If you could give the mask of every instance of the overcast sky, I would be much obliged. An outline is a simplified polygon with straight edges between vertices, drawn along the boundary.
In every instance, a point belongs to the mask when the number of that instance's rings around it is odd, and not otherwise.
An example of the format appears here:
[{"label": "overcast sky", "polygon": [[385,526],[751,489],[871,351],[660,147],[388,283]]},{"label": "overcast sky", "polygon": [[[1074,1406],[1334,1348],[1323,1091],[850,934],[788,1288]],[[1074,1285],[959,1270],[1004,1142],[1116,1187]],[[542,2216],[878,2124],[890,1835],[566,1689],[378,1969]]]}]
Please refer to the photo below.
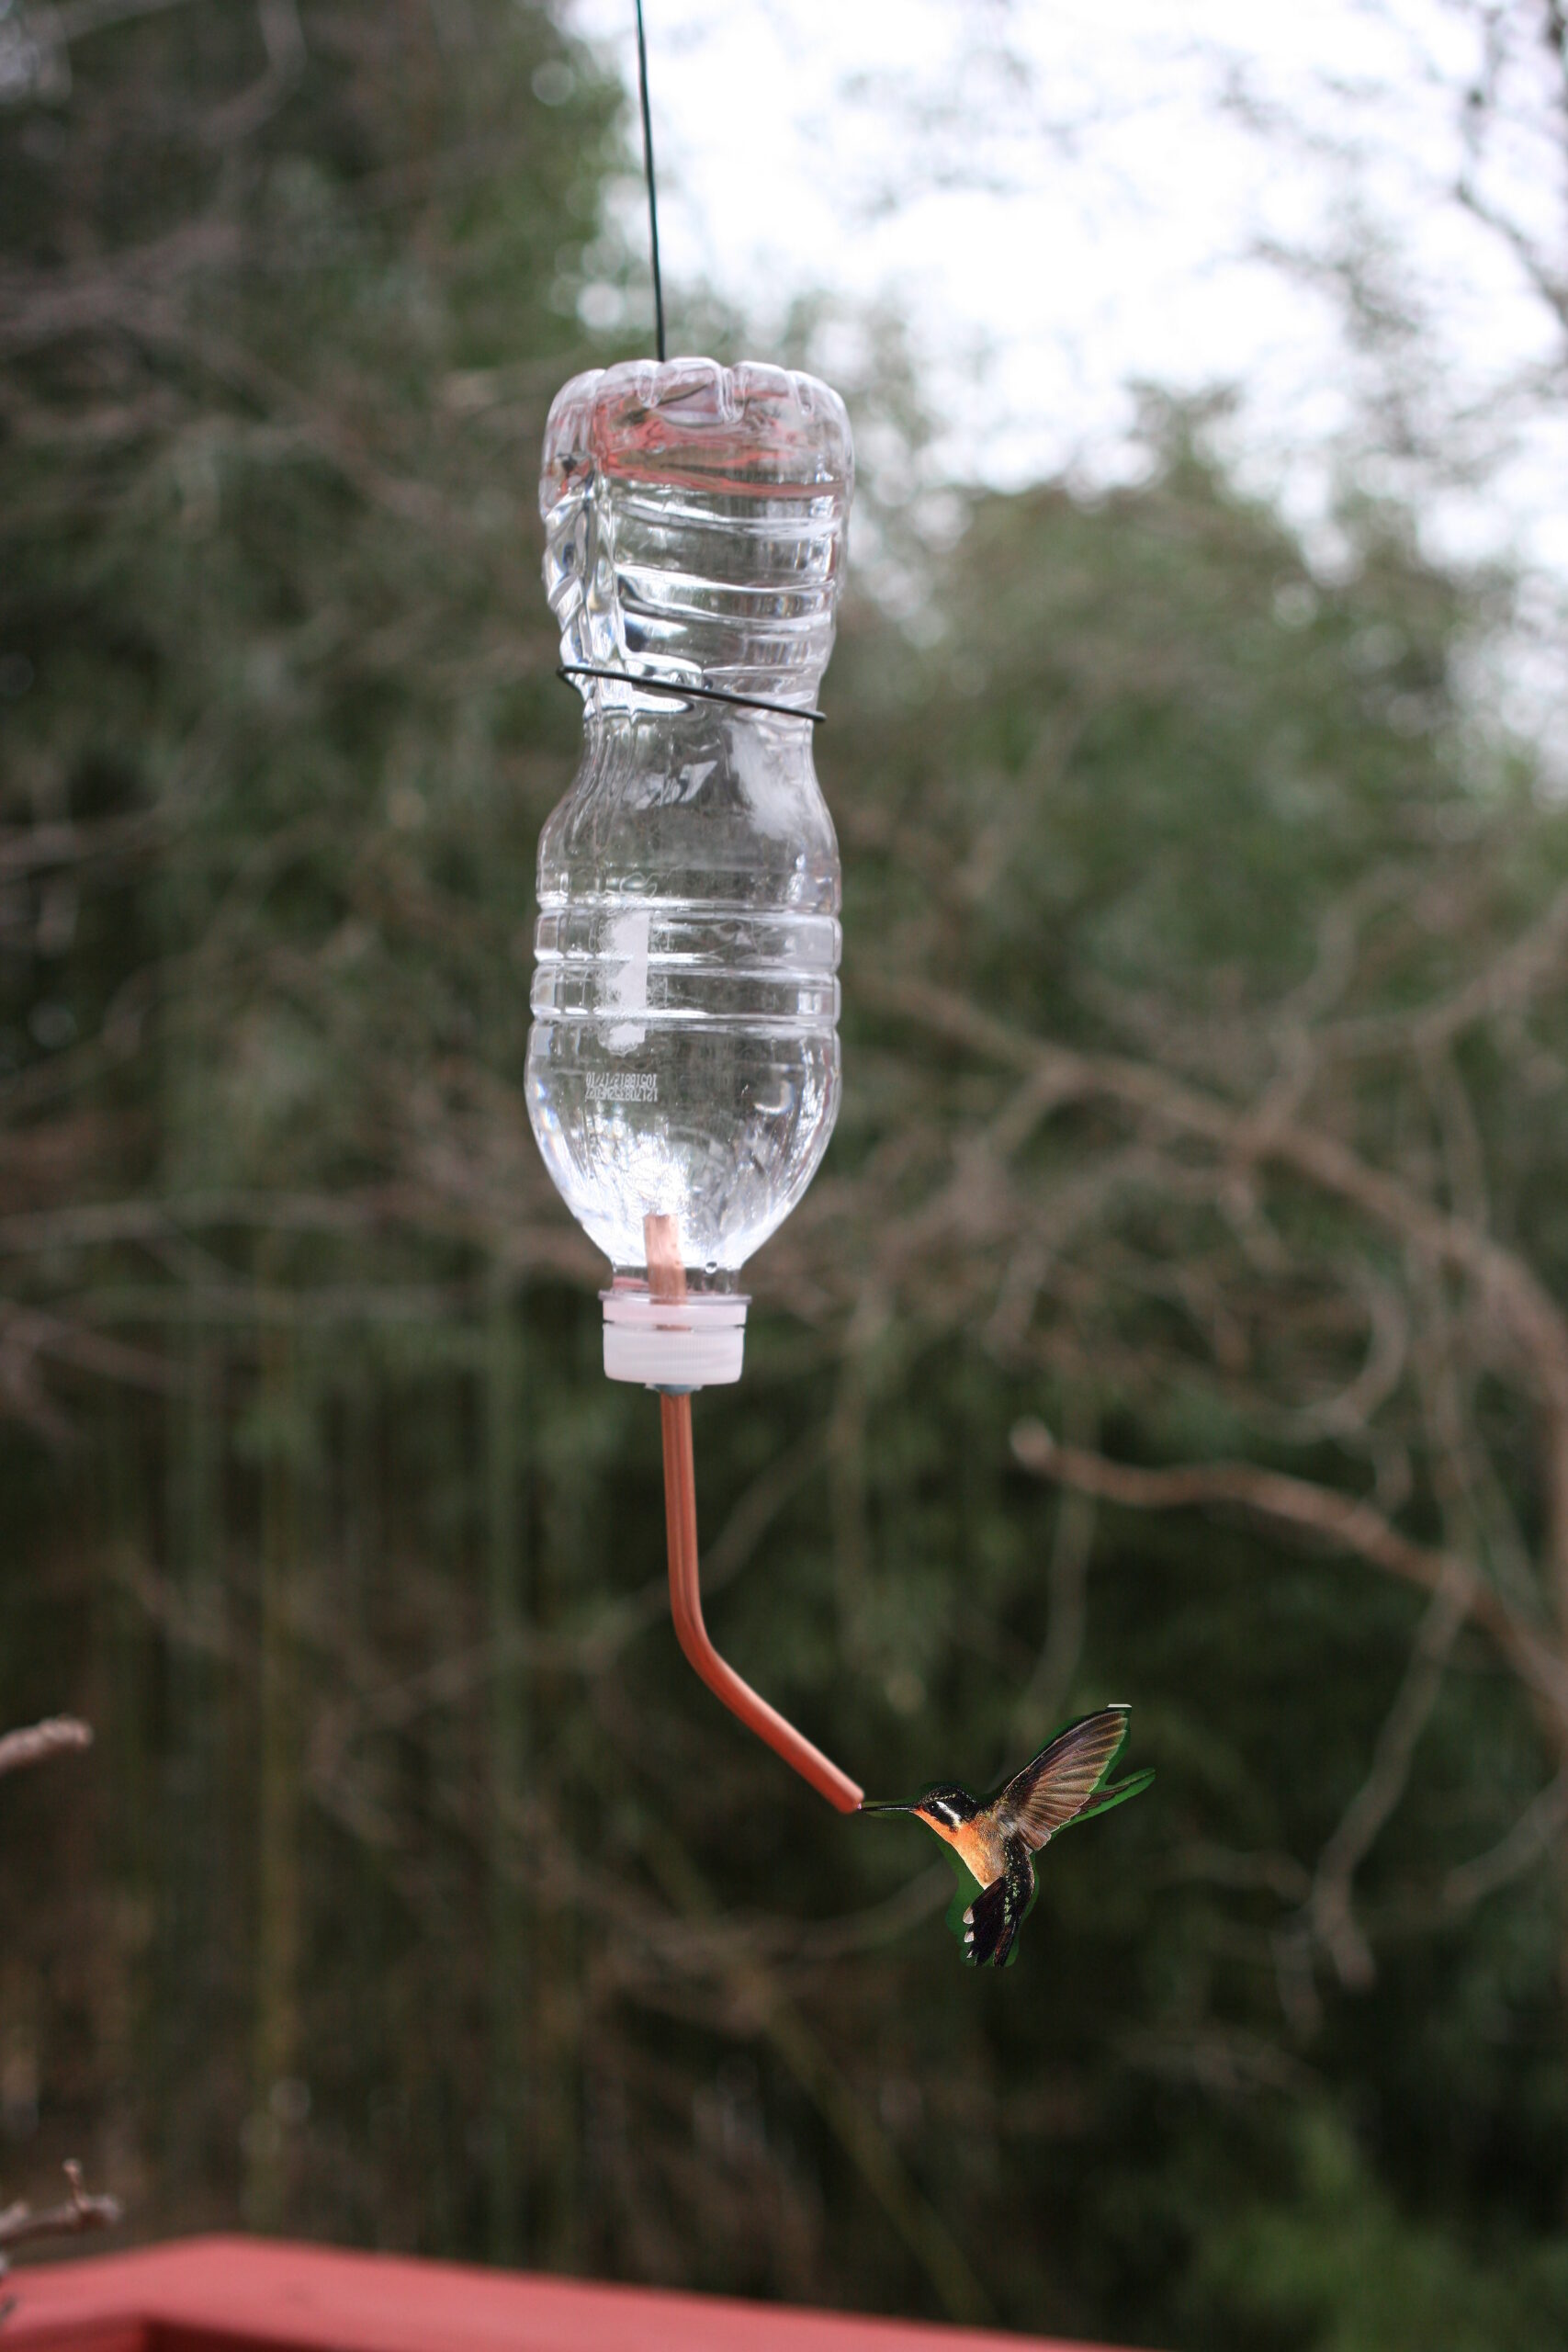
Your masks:
[{"label": "overcast sky", "polygon": [[[1418,503],[1434,551],[1465,556],[1515,550],[1568,581],[1568,430],[1562,401],[1518,396],[1517,379],[1561,350],[1561,334],[1505,238],[1472,219],[1451,193],[1465,169],[1462,93],[1483,69],[1481,10],[1461,0],[1320,0],[1292,7],[1228,0],[645,0],[673,348],[682,348],[680,285],[706,280],[748,316],[761,356],[793,299],[820,288],[852,313],[874,300],[897,306],[943,429],[937,457],[947,470],[1009,485],[1073,466],[1103,478],[1134,470],[1133,383],[1240,389],[1233,449],[1311,530],[1348,441],[1366,446],[1372,370],[1349,349],[1341,303],[1266,250],[1325,251],[1359,220],[1382,244],[1388,283],[1425,322],[1410,355],[1415,422],[1433,442],[1485,473],[1478,489],[1416,479],[1387,443],[1363,461],[1372,481],[1401,482]],[[1561,141],[1551,134],[1549,62],[1529,30],[1530,0],[1512,0],[1517,37],[1498,95],[1511,127],[1488,151],[1481,192],[1560,250],[1564,212]],[[632,0],[567,0],[567,21],[633,79]],[[603,286],[585,297],[608,320],[617,297]],[[625,233],[643,238],[628,189]]]}]

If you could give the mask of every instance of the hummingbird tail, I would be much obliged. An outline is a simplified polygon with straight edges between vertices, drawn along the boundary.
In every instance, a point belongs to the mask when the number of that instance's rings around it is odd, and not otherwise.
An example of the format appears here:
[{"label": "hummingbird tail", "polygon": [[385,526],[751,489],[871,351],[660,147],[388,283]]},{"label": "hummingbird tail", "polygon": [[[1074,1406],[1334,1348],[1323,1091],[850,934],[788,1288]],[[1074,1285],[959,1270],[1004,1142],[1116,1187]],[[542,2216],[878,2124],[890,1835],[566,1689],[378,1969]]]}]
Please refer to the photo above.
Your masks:
[{"label": "hummingbird tail", "polygon": [[1009,1966],[1016,1957],[1015,1943],[1020,1926],[1032,1906],[1037,1889],[1032,1865],[1027,1849],[1016,1841],[1009,1852],[1004,1872],[975,1897],[963,1916],[964,1959],[969,1966]]}]

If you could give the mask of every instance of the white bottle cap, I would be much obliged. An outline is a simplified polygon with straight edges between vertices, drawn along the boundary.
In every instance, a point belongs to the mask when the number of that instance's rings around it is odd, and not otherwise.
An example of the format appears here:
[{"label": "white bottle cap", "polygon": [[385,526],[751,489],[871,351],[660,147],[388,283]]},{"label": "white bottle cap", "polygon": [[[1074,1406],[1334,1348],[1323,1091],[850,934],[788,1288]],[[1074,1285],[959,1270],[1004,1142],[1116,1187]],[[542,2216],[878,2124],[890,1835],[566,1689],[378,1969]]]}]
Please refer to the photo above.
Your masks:
[{"label": "white bottle cap", "polygon": [[677,1300],[656,1299],[646,1290],[626,1288],[600,1293],[604,1306],[604,1364],[607,1378],[684,1391],[737,1382],[741,1374],[748,1296],[739,1294],[698,1294]]}]

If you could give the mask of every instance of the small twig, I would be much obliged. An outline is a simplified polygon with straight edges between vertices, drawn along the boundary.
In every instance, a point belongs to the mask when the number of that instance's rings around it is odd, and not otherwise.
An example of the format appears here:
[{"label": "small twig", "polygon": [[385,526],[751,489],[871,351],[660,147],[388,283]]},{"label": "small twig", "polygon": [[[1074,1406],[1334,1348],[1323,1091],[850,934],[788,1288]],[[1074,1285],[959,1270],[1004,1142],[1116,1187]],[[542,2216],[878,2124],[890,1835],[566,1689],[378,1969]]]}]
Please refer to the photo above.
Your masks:
[{"label": "small twig", "polygon": [[[1082,1658],[1087,1622],[1087,1587],[1096,1534],[1097,1498],[1076,1485],[1063,1487],[1055,1531],[1046,1565],[1047,1627],[1032,1675],[1013,1712],[1013,1733],[1032,1739],[1038,1724],[1055,1722],[1063,1711]],[[1074,1435],[1093,1435],[1092,1423]]]},{"label": "small twig", "polygon": [[1466,1909],[1533,1868],[1558,1839],[1568,1822],[1568,1768],[1540,1792],[1498,1843],[1486,1852],[1451,1869],[1442,1886],[1442,1903],[1450,1909]]},{"label": "small twig", "polygon": [[[85,1748],[92,1744],[93,1733],[87,1724],[68,1715],[48,1718],[31,1726],[0,1736],[0,1775],[28,1767],[59,1753]],[[6,2214],[0,2214],[0,2244],[5,2243],[3,2232]]]},{"label": "small twig", "polygon": [[0,2211],[0,2250],[41,2237],[74,2234],[118,2225],[124,2216],[120,2201],[112,2196],[89,2194],[84,2188],[81,2165],[73,2159],[65,2162],[63,2167],[70,2191],[67,2200],[36,2213],[25,2200],[17,2200]]},{"label": "small twig", "polygon": [[1376,1743],[1371,1769],[1323,1849],[1304,1912],[1305,1922],[1331,1959],[1342,1984],[1350,1990],[1367,1991],[1376,1978],[1371,1949],[1354,1915],[1354,1877],[1406,1789],[1417,1742],[1436,1703],[1449,1656],[1470,1607],[1475,1576],[1461,1560],[1450,1559],[1425,1615],[1404,1679]]},{"label": "small twig", "polygon": [[[70,2193],[66,2201],[37,2213],[26,2200],[17,2200],[0,2210],[0,2283],[9,2275],[8,2249],[27,2241],[117,2226],[122,2218],[122,2206],[110,2195],[91,2195],[84,2190],[81,2165],[73,2159],[63,2165]],[[59,1715],[0,1737],[0,1775],[25,1768],[60,1753],[85,1748],[93,1743],[92,1728],[77,1718]],[[0,2326],[15,2308],[15,2297],[0,2296]]]},{"label": "small twig", "polygon": [[[63,2166],[70,2191],[67,2200],[36,2214],[25,2200],[18,2200],[0,2211],[0,2285],[9,2274],[8,2248],[23,2243],[46,2237],[80,2234],[89,2231],[118,2226],[124,2215],[120,2201],[111,2196],[89,2194],[84,2189],[81,2165],[76,2161],[67,2160]],[[0,2327],[16,2309],[17,2297],[0,2295]]]}]

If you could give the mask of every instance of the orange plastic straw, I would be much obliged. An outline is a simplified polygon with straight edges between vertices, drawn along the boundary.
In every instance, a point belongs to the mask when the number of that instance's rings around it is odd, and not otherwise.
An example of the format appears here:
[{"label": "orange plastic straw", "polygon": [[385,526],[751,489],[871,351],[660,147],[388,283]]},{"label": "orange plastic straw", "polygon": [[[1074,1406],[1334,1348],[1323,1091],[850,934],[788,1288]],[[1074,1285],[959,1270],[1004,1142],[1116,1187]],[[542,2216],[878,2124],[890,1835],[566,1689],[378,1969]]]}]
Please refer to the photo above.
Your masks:
[{"label": "orange plastic straw", "polygon": [[[671,1614],[680,1646],[696,1673],[727,1708],[841,1813],[852,1813],[863,1804],[863,1791],[746,1683],[715,1649],[705,1627],[701,1600],[691,1404],[690,1395],[660,1395]],[[686,1295],[674,1218],[651,1216],[644,1219],[650,1295],[673,1301]]]}]

